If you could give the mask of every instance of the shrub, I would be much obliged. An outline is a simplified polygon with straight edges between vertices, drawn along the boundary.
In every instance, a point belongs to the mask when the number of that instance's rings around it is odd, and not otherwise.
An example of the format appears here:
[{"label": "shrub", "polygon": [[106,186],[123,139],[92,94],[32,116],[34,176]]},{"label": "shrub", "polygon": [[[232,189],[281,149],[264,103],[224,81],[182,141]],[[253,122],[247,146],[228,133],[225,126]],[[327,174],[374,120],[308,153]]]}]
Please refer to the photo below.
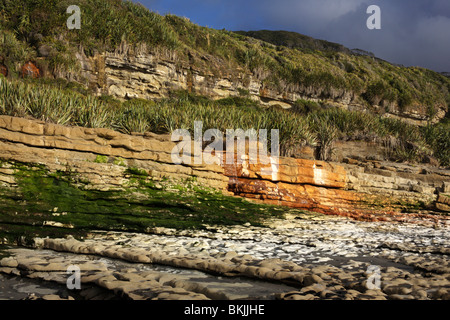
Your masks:
[{"label": "shrub", "polygon": [[21,65],[27,61],[34,60],[36,56],[36,54],[32,48],[28,46],[26,42],[21,41],[17,39],[16,35],[11,31],[0,28],[0,57],[3,57],[4,61],[3,62],[8,68],[9,72],[17,77]]},{"label": "shrub", "polygon": [[95,160],[93,161],[96,163],[108,163],[108,158],[109,160],[108,156],[97,155]]},{"label": "shrub", "polygon": [[450,123],[443,123],[435,125],[429,125],[421,129],[425,137],[427,143],[430,145],[434,152],[434,155],[439,159],[441,166],[450,166]]},{"label": "shrub", "polygon": [[247,107],[247,108],[251,107],[255,107],[259,106],[258,102],[255,101],[247,97],[228,97],[226,98],[218,99],[216,103],[221,106],[226,106]]},{"label": "shrub", "polygon": [[385,94],[388,90],[388,88],[386,84],[382,81],[377,81],[372,83],[368,86],[366,91],[363,95],[364,99],[368,101],[370,104],[375,105],[379,105],[381,101],[384,98]]},{"label": "shrub", "polygon": [[301,99],[298,99],[294,104],[292,110],[299,113],[303,114],[307,114],[313,112],[317,112],[320,108],[320,107],[319,103],[313,101]]},{"label": "shrub", "polygon": [[121,110],[117,117],[116,122],[116,127],[121,131],[125,133],[130,134],[134,132],[144,133],[150,130],[151,126],[148,116],[150,113],[147,107],[143,104],[135,104],[130,106],[127,106]]},{"label": "shrub", "polygon": [[124,133],[141,132],[169,133],[176,129],[183,128],[190,130],[193,135],[194,121],[203,121],[203,131],[213,127],[226,133],[226,129],[268,129],[279,129],[280,137],[280,155],[289,156],[300,145],[317,146],[320,158],[324,160],[330,159],[333,151],[333,142],[339,138],[354,138],[372,136],[378,141],[384,141],[390,152],[392,159],[397,160],[420,161],[424,156],[434,154],[444,166],[449,164],[449,123],[428,126],[421,129],[397,119],[386,118],[366,112],[347,111],[336,108],[320,110],[315,103],[304,100],[297,102],[310,112],[306,114],[272,108],[263,108],[257,105],[249,106],[243,102],[249,98],[226,99],[228,105],[189,93],[179,93],[175,96],[157,103],[149,101],[136,99],[123,102],[105,97],[96,97],[67,90],[68,84],[63,84],[64,89],[55,84],[49,84],[47,79],[42,82],[38,80],[28,81],[10,80],[0,77],[0,114],[16,116],[29,116],[49,122],[71,125],[110,128]]}]

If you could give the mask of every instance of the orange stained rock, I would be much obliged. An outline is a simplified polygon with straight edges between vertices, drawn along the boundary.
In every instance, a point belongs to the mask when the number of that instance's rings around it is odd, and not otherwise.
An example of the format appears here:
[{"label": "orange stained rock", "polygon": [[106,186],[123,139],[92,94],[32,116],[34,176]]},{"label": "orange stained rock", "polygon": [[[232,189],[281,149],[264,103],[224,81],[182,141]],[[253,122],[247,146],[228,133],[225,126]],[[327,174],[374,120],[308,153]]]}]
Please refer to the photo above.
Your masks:
[{"label": "orange stained rock", "polygon": [[230,177],[234,176],[243,178],[258,179],[283,182],[295,184],[306,184],[331,188],[344,188],[346,184],[346,171],[342,166],[331,164],[323,161],[289,158],[280,156],[279,161],[272,161],[265,164],[258,161],[258,163],[252,163],[247,159],[242,160],[242,163],[226,164],[223,165],[226,175]]},{"label": "orange stained rock", "polygon": [[39,68],[32,62],[30,61],[26,63],[25,63],[21,70],[22,72],[22,77],[25,78],[25,77],[38,78],[41,76]]},{"label": "orange stained rock", "polygon": [[0,74],[1,74],[6,77],[8,76],[8,70],[6,66],[2,64],[0,64]]},{"label": "orange stained rock", "polygon": [[437,220],[432,215],[422,214],[404,214],[396,199],[387,196],[375,195],[349,190],[345,190],[347,178],[346,170],[341,166],[321,161],[290,158],[280,158],[276,165],[272,164],[250,163],[245,158],[241,164],[223,164],[225,175],[229,177],[228,190],[236,195],[274,205],[281,205],[318,212],[324,214],[344,216],[363,221],[404,221],[414,219],[428,218],[432,220]]}]

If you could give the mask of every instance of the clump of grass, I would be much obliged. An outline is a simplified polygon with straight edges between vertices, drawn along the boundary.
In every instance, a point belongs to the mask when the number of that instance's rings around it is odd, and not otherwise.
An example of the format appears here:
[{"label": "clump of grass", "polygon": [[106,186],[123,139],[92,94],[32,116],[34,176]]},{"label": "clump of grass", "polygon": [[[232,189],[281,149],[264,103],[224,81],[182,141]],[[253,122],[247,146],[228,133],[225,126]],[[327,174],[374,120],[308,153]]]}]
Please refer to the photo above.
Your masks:
[{"label": "clump of grass", "polygon": [[319,103],[313,101],[302,99],[298,99],[294,104],[292,108],[293,111],[298,112],[302,114],[307,114],[313,112],[317,112],[321,107]]},{"label": "clump of grass", "polygon": [[80,101],[73,107],[68,108],[74,110],[74,116],[75,124],[79,126],[93,128],[106,128],[110,126],[115,123],[115,117],[114,110],[108,109],[108,107],[98,99],[92,96],[88,96]]},{"label": "clump of grass", "polygon": [[92,96],[85,96],[77,92],[67,91],[48,85],[44,85],[33,82],[9,81],[5,79],[0,79],[0,110],[2,114],[14,116],[20,116],[29,115],[37,119],[49,122],[65,125],[69,124],[94,128],[104,128],[109,126],[114,123],[114,111],[97,98]]},{"label": "clump of grass", "polygon": [[[349,50],[340,45],[312,39],[295,33],[261,31],[247,34],[264,41],[224,30],[216,30],[199,26],[186,19],[170,14],[163,16],[149,10],[143,6],[130,1],[110,0],[78,0],[71,4],[77,4],[83,12],[81,29],[69,32],[65,26],[67,1],[45,0],[36,1],[22,0],[2,0],[0,16],[0,43],[4,39],[0,54],[9,63],[18,66],[37,54],[37,48],[42,45],[48,45],[50,53],[43,63],[56,75],[62,75],[66,72],[77,71],[77,61],[73,53],[82,51],[88,56],[105,51],[116,51],[131,55],[150,51],[175,58],[179,63],[186,62],[207,73],[220,74],[231,71],[233,78],[250,72],[268,88],[283,91],[295,91],[309,97],[337,99],[343,95],[352,96],[353,103],[384,106],[397,105],[403,110],[412,105],[421,105],[429,109],[430,116],[449,99],[450,79],[428,69],[399,67],[368,55],[355,55]],[[223,103],[240,105],[240,101],[229,99]],[[245,87],[240,96],[245,99]],[[237,70],[245,71],[238,74]]]},{"label": "clump of grass", "polygon": [[310,118],[312,123],[312,127],[317,134],[318,144],[319,147],[318,152],[319,160],[330,160],[333,153],[333,144],[337,137],[338,131],[337,127],[330,120],[327,113],[320,114],[315,114]]},{"label": "clump of grass", "polygon": [[117,121],[117,126],[124,132],[130,134],[134,132],[142,133],[150,130],[150,123],[148,118],[149,112],[148,108],[146,108],[145,104],[136,104],[134,105],[128,105],[119,113]]},{"label": "clump of grass", "polygon": [[433,155],[439,159],[442,165],[447,165],[449,161],[448,150],[448,125],[430,125],[423,130],[397,119],[387,118],[367,112],[347,111],[336,108],[322,109],[313,109],[306,114],[273,108],[267,109],[254,104],[248,106],[221,101],[216,101],[189,93],[176,93],[170,98],[157,102],[136,99],[122,102],[104,97],[96,97],[66,90],[39,81],[25,82],[16,80],[12,81],[0,77],[0,113],[15,116],[29,116],[46,121],[60,124],[112,129],[125,133],[143,133],[148,131],[158,133],[170,133],[177,129],[188,129],[193,136],[195,121],[203,121],[203,133],[208,129],[217,129],[225,133],[227,129],[267,129],[269,133],[271,129],[279,129],[280,155],[290,157],[299,146],[306,145],[317,147],[319,158],[323,160],[330,160],[333,154],[333,146],[336,139],[364,139],[368,137],[386,146],[389,151],[388,156],[394,161],[421,161],[426,156]]},{"label": "clump of grass", "polygon": [[109,160],[108,156],[97,155],[95,160],[93,161],[96,163],[108,163],[108,158]]},{"label": "clump of grass", "polygon": [[429,125],[423,128],[422,127],[422,132],[428,145],[433,149],[435,157],[438,158],[443,166],[450,166],[450,122],[445,122],[435,125]]}]

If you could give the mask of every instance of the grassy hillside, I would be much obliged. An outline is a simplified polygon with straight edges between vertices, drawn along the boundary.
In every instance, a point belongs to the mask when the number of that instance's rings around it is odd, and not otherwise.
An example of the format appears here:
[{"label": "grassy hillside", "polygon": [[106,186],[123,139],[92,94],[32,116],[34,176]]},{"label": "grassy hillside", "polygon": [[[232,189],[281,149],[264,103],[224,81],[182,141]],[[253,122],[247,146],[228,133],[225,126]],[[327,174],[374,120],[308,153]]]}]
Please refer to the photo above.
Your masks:
[{"label": "grassy hillside", "polygon": [[396,119],[386,118],[370,113],[352,112],[334,108],[325,110],[315,107],[309,101],[304,101],[302,111],[292,112],[273,108],[265,109],[257,105],[245,96],[212,101],[206,97],[180,92],[174,93],[172,97],[157,102],[137,99],[122,102],[108,96],[96,97],[75,84],[64,81],[20,80],[7,80],[0,76],[0,114],[23,117],[28,116],[49,122],[75,126],[109,128],[125,133],[143,132],[169,133],[178,128],[187,128],[193,133],[194,121],[203,121],[203,129],[216,128],[224,132],[230,128],[280,130],[280,146],[282,155],[289,156],[294,148],[303,145],[317,147],[321,158],[327,161],[332,152],[332,143],[337,139],[360,139],[366,137],[390,148],[391,161],[421,161],[425,157],[435,155],[443,165],[450,166],[450,137],[449,122],[420,128]]},{"label": "grassy hillside", "polygon": [[[106,50],[114,50],[125,43],[135,51],[165,50],[176,55],[178,60],[216,71],[245,70],[260,78],[268,86],[283,90],[289,87],[302,92],[314,92],[324,98],[335,98],[346,92],[352,94],[356,102],[370,106],[375,104],[387,107],[393,103],[405,108],[411,105],[421,105],[431,113],[439,107],[450,105],[450,78],[423,68],[403,68],[371,57],[351,54],[339,45],[285,32],[281,45],[272,44],[274,34],[263,32],[258,34],[269,36],[264,41],[229,31],[210,29],[193,24],[188,19],[170,15],[162,16],[129,1],[109,0],[0,0],[0,63],[9,69],[8,80],[0,79],[0,113],[18,116],[29,116],[57,123],[93,127],[108,127],[125,132],[169,132],[176,128],[191,128],[195,120],[204,120],[205,128],[252,128],[281,129],[281,153],[289,155],[293,147],[303,144],[319,147],[322,158],[326,159],[333,141],[341,137],[372,136],[381,143],[395,139],[396,143],[388,145],[392,148],[392,159],[400,161],[420,161],[429,154],[438,157],[442,165],[450,165],[449,146],[450,139],[448,118],[441,124],[419,128],[391,119],[384,119],[376,114],[341,111],[333,109],[322,111],[313,103],[301,100],[297,102],[296,113],[279,110],[264,110],[246,97],[230,98],[215,102],[203,97],[182,93],[158,102],[135,100],[120,102],[110,97],[95,97],[85,88],[73,83],[41,79],[37,81],[19,80],[20,68],[25,61],[34,60],[49,74],[58,74],[61,70],[76,73],[79,67],[74,53],[81,50],[87,55]],[[77,4],[82,10],[81,30],[67,30],[67,6]]]},{"label": "grassy hillside", "polygon": [[305,50],[316,51],[329,51],[340,52],[348,54],[352,54],[352,51],[342,45],[322,40],[315,39],[311,37],[294,32],[279,30],[281,31],[262,30],[257,31],[234,31],[238,34],[250,37],[261,40],[266,42],[271,43],[277,46],[284,46],[290,48],[296,48]]},{"label": "grassy hillside", "polygon": [[[129,1],[108,0],[0,0],[0,55],[14,76],[23,61],[33,59],[45,52],[46,58],[41,63],[43,68],[53,73],[63,69],[76,73],[77,65],[74,52],[81,49],[88,55],[98,51],[115,49],[124,42],[141,50],[154,50],[159,47],[176,53],[178,59],[205,65],[201,57],[208,56],[210,62],[206,67],[214,69],[234,70],[238,67],[259,76],[267,85],[280,90],[290,87],[302,92],[313,92],[324,98],[335,98],[346,92],[352,93],[356,102],[387,107],[394,102],[401,107],[417,104],[432,110],[450,104],[450,80],[442,75],[422,68],[403,68],[366,56],[350,55],[343,46],[285,32],[281,40],[286,46],[272,44],[274,35],[267,32],[261,33],[269,42],[257,40],[238,33],[201,27],[192,23],[188,19],[170,15],[162,16]],[[65,9],[74,3],[82,9],[81,30],[67,30],[66,21],[69,16]],[[302,48],[299,42],[308,43]]]}]

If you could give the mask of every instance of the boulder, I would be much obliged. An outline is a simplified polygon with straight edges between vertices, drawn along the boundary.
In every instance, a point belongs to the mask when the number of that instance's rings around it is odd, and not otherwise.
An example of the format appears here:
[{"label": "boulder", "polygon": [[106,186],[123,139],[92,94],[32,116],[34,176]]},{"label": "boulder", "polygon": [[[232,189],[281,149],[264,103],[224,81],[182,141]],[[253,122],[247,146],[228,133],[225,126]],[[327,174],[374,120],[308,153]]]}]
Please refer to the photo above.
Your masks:
[{"label": "boulder", "polygon": [[[66,170],[67,166],[79,173],[81,179],[88,180],[91,186],[105,190],[119,187],[129,182],[124,177],[124,173],[127,168],[113,160],[121,158],[131,167],[136,167],[147,172],[151,178],[158,179],[164,177],[174,180],[184,180],[194,176],[204,186],[222,190],[226,189],[228,178],[223,175],[223,170],[219,165],[199,164],[175,165],[171,158],[171,152],[175,145],[167,135],[162,136],[154,135],[128,135],[107,129],[102,129],[70,127],[10,116],[0,116],[0,148],[2,152],[1,156],[3,160],[45,164],[50,171]],[[100,155],[106,158],[106,163],[96,161],[96,157]],[[10,182],[9,176],[4,176],[2,171],[1,181]]]},{"label": "boulder", "polygon": [[29,77],[33,78],[37,78],[41,77],[41,73],[39,68],[33,62],[29,61],[23,65],[21,69],[21,73],[23,78]]}]

